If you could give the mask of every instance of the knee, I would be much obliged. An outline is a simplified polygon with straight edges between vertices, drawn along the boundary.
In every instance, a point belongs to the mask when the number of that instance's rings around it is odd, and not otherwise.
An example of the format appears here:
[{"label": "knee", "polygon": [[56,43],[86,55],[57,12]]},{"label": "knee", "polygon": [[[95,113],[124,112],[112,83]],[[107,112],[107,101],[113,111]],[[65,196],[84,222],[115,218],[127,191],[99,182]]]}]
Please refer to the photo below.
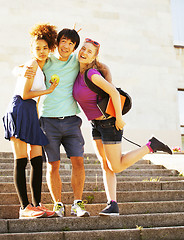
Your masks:
[{"label": "knee", "polygon": [[116,165],[111,165],[112,171],[115,173],[120,173],[122,170],[121,171],[120,166],[117,165],[119,164],[114,164]]},{"label": "knee", "polygon": [[60,161],[53,161],[55,162],[51,162],[47,163],[47,172],[48,174],[52,174],[59,173],[60,163]]},{"label": "knee", "polygon": [[76,158],[72,157],[71,160],[73,170],[74,169],[84,169],[84,159],[81,157],[74,157]]},{"label": "knee", "polygon": [[102,170],[106,172],[107,172],[111,171],[112,173],[111,165],[110,167],[106,159],[102,159],[102,161],[100,161]]}]

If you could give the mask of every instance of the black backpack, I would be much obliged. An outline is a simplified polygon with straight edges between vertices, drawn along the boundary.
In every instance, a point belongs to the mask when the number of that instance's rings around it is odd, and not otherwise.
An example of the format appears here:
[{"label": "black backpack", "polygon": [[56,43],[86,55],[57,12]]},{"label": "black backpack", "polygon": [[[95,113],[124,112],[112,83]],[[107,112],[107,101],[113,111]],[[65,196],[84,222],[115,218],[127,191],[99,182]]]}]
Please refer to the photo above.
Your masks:
[{"label": "black backpack", "polygon": [[[84,80],[88,88],[97,94],[97,105],[100,110],[105,117],[107,117],[110,115],[105,112],[106,110],[107,105],[109,100],[109,94],[108,94],[100,88],[93,83],[87,76],[87,74],[89,69],[85,71],[84,76]],[[115,88],[119,91],[120,95],[122,95],[126,98],[122,112],[122,116],[123,115],[127,113],[128,113],[132,106],[132,100],[128,93],[127,93],[120,88]],[[99,96],[103,97],[102,98],[102,100],[99,100]],[[99,72],[101,73],[100,70]]]}]

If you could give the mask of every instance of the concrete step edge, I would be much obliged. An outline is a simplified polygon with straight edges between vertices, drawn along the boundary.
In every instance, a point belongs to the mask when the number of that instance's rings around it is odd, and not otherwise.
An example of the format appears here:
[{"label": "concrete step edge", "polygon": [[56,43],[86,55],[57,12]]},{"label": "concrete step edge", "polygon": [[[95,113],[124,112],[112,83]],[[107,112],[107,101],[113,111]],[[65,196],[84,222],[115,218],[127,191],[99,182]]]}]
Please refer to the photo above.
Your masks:
[{"label": "concrete step edge", "polygon": [[[184,181],[184,177],[178,176],[162,176],[154,175],[156,176],[151,176],[145,175],[147,176],[117,176],[117,182],[134,181],[145,181],[149,182],[149,181],[153,182],[166,181],[164,182],[173,181]],[[103,182],[103,177],[101,176],[93,177],[95,176],[86,176],[85,181],[86,182]],[[14,179],[13,180],[13,176],[0,176],[0,182],[2,183],[6,183],[8,182],[13,183]],[[62,176],[62,181],[69,182],[71,182],[71,177],[69,176]],[[42,181],[44,183],[46,182],[46,178],[44,175]],[[29,181],[29,177],[27,177],[27,181]]]},{"label": "concrete step edge", "polygon": [[92,230],[115,229],[129,229],[134,228],[137,226],[141,226],[144,228],[180,226],[184,226],[184,211],[179,213],[143,214],[124,215],[107,217],[93,216],[88,218],[70,217],[58,218],[54,218],[26,219],[22,220],[16,219],[0,220],[1,230],[0,228],[1,233],[17,233],[36,232],[61,231],[64,229],[68,229],[72,231],[85,230],[91,229]]},{"label": "concrete step edge", "polygon": [[[150,202],[155,201],[176,201],[183,200],[184,198],[184,190],[162,190],[160,191],[129,191],[131,192],[125,191],[117,191],[117,201],[120,202],[139,202],[146,201]],[[83,200],[88,202],[89,203],[106,203],[106,196],[105,191],[87,191],[83,192]],[[19,202],[18,197],[16,193],[0,193],[0,205],[8,204],[18,204]],[[73,197],[73,192],[63,192],[62,195],[62,200],[64,204],[69,204],[73,203],[74,198]],[[50,203],[53,201],[49,192],[42,192],[42,201],[44,204],[46,203]],[[31,202],[31,194],[28,194],[29,201]]]},{"label": "concrete step edge", "polygon": [[[120,215],[142,214],[159,213],[161,213],[184,212],[184,201],[180,200],[181,201],[161,201],[153,202],[130,202],[118,203]],[[13,204],[11,205],[7,204],[5,205],[0,205],[0,219],[17,219],[18,217],[20,206],[19,204]],[[89,212],[91,216],[98,216],[101,211],[106,207],[106,203],[100,203],[92,204],[94,203],[90,204],[85,204],[85,209]],[[71,204],[65,204],[65,215],[68,217],[72,216],[71,215],[70,210],[71,212]],[[44,206],[51,210],[53,210],[53,204],[44,204]]]},{"label": "concrete step edge", "polygon": [[44,240],[49,240],[54,238],[54,240],[65,240],[63,239],[69,240],[78,239],[82,240],[91,239],[89,240],[104,239],[104,236],[106,240],[115,239],[122,239],[127,240],[134,239],[138,240],[143,239],[145,240],[166,239],[167,236],[167,240],[172,239],[183,239],[184,226],[163,227],[147,228],[142,228],[139,226],[135,229],[116,229],[98,230],[72,231],[68,231],[68,229],[65,230],[67,231],[57,232],[42,232],[36,233],[32,232],[28,233],[22,233],[6,234],[1,234],[0,236],[0,240],[8,240],[12,239],[17,240],[21,239],[24,240],[24,239],[28,240],[37,239],[42,240],[44,237]]},{"label": "concrete step edge", "polygon": [[[164,169],[166,168],[162,165],[145,164],[135,164],[131,166],[127,169],[156,169],[154,170],[159,169]],[[8,170],[12,170],[14,168],[14,164],[12,163],[0,163],[0,169]],[[99,164],[84,164],[85,169],[101,169],[101,165]],[[72,168],[72,164],[62,163],[61,162],[60,169],[61,170],[65,169],[67,170]],[[43,164],[43,170],[46,170],[47,167],[46,164]],[[26,168],[26,169],[30,169],[30,165],[29,164]]]},{"label": "concrete step edge", "polygon": [[[162,181],[158,182],[138,181],[127,181],[123,182],[117,182],[117,191],[121,191],[121,190],[125,191],[152,190],[184,190],[184,181],[176,181],[166,182]],[[90,191],[94,190],[98,191],[100,190],[104,190],[104,184],[99,182],[98,183],[92,182],[86,182],[84,185],[84,191]],[[2,193],[12,193],[16,192],[15,186],[14,183],[6,182],[4,183],[0,183],[0,188]],[[62,191],[65,192],[72,191],[72,187],[70,182],[62,182]],[[42,191],[45,192],[49,192],[48,187],[46,182],[42,183]],[[27,191],[30,192],[30,186],[27,182]]]}]

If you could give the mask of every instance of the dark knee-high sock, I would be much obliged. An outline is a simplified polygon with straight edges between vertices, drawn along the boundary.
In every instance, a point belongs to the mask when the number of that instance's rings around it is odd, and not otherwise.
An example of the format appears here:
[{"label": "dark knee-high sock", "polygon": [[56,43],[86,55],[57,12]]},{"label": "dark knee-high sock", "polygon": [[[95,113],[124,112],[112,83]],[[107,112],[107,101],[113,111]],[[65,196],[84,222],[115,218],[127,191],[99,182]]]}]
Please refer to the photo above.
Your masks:
[{"label": "dark knee-high sock", "polygon": [[41,201],[41,196],[42,178],[42,166],[43,162],[42,160],[42,156],[38,156],[36,157],[35,157],[30,160],[31,164],[30,181],[30,186],[32,194],[32,199],[34,206],[38,206]]},{"label": "dark knee-high sock", "polygon": [[27,158],[22,158],[18,159],[15,159],[14,164],[14,182],[17,192],[21,206],[22,209],[24,209],[29,203],[27,194],[26,179],[25,169],[27,164]]}]

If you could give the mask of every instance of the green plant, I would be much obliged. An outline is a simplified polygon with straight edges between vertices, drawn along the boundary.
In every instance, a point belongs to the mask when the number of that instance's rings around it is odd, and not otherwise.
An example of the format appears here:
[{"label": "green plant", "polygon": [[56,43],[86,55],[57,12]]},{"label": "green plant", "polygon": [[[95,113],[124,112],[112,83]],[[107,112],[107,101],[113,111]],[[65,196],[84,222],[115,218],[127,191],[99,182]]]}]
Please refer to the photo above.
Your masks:
[{"label": "green plant", "polygon": [[97,184],[93,191],[99,191],[98,188]]},{"label": "green plant", "polygon": [[94,196],[92,195],[90,195],[86,197],[88,198],[83,201],[83,202],[87,204],[92,204],[94,199]]},{"label": "green plant", "polygon": [[178,176],[184,177],[184,173],[183,172],[179,172],[179,175]]},{"label": "green plant", "polygon": [[99,164],[101,163],[97,160],[95,160],[94,164]]},{"label": "green plant", "polygon": [[144,228],[141,226],[136,225],[136,229],[142,230]]},{"label": "green plant", "polygon": [[65,227],[61,230],[64,231],[70,231],[70,228],[69,227]]},{"label": "green plant", "polygon": [[160,182],[161,177],[153,178],[152,177],[149,179],[141,180],[144,182]]}]

